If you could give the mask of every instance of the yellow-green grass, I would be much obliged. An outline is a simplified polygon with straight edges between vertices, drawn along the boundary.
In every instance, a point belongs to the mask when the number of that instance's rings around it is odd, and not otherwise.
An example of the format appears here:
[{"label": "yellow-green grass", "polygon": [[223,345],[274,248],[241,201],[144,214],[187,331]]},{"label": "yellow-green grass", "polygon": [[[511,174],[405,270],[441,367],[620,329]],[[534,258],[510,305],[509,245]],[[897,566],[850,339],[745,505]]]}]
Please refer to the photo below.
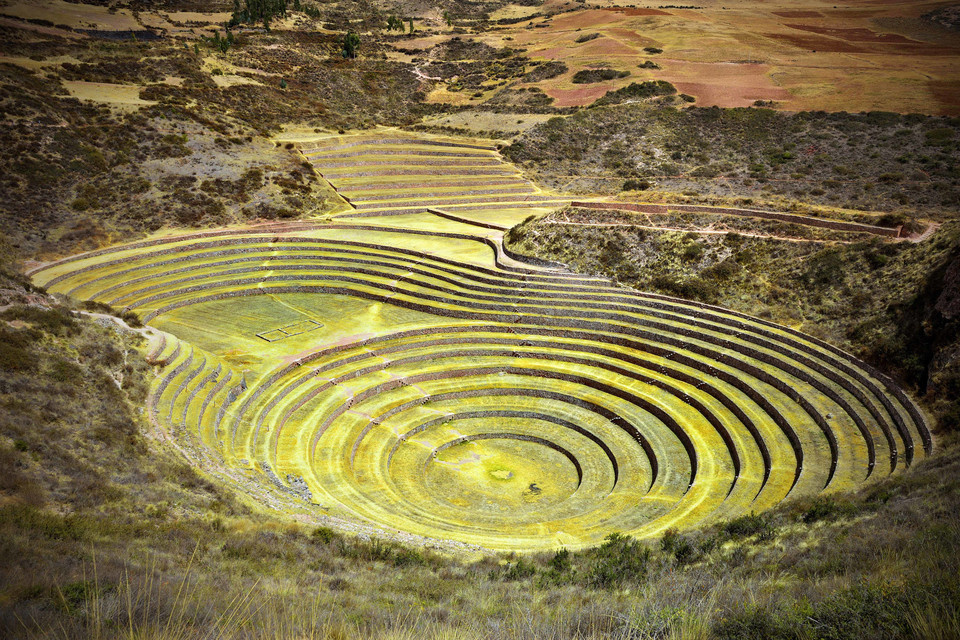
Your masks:
[{"label": "yellow-green grass", "polygon": [[[516,262],[501,251],[502,231],[453,218],[422,213],[393,216],[388,224],[300,223],[163,237],[50,264],[33,273],[36,281],[54,290],[132,310],[170,337],[155,355],[163,365],[150,402],[151,416],[178,439],[201,444],[208,467],[251,469],[269,486],[321,514],[354,519],[389,531],[456,540],[491,548],[524,550],[592,545],[614,530],[643,537],[770,507],[786,498],[845,488],[891,473],[923,455],[930,443],[924,419],[909,400],[878,372],[808,335],[729,311],[618,288],[601,279]],[[505,227],[530,213],[522,208],[490,216]]]}]

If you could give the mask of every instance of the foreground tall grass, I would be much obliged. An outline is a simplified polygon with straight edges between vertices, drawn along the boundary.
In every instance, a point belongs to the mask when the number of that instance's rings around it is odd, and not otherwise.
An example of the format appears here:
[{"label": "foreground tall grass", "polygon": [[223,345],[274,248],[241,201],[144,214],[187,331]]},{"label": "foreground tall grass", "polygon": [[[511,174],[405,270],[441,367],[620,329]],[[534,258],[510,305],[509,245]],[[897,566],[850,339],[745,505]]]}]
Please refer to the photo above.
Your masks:
[{"label": "foreground tall grass", "polygon": [[[44,571],[61,580],[43,593],[11,588],[17,583],[6,579],[1,620],[5,637],[118,638],[338,638],[479,638],[532,640],[571,638],[956,638],[960,624],[960,442],[948,437],[941,451],[915,469],[854,494],[786,505],[769,514],[745,516],[699,532],[672,532],[650,545],[613,535],[602,547],[578,553],[558,552],[525,557],[450,558],[389,543],[345,537],[321,527],[308,534],[288,526],[281,537],[265,536],[277,523],[237,520],[215,534],[193,531],[193,547],[172,555],[157,541],[155,553],[122,555],[133,540],[105,539],[85,550],[54,545],[84,558],[75,575],[49,557]],[[237,553],[252,538],[270,539],[275,548],[261,557]],[[4,532],[9,531],[9,509],[0,511]],[[37,545],[50,549],[52,542],[36,534]]]}]

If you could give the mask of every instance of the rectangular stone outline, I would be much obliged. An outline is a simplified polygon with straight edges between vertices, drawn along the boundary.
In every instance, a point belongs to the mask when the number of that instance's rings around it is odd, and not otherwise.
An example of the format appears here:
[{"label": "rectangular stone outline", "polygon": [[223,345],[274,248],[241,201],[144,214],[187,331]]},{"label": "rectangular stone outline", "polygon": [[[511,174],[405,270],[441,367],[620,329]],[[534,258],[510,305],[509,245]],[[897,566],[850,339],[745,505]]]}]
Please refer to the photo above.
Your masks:
[{"label": "rectangular stone outline", "polygon": [[[324,327],[323,323],[310,319],[306,319],[285,326],[280,328],[270,330],[255,334],[257,337],[269,342],[275,342],[285,338],[298,335]],[[313,326],[297,331],[291,329],[303,324],[309,324]],[[267,337],[272,334],[280,334],[272,337]]]}]

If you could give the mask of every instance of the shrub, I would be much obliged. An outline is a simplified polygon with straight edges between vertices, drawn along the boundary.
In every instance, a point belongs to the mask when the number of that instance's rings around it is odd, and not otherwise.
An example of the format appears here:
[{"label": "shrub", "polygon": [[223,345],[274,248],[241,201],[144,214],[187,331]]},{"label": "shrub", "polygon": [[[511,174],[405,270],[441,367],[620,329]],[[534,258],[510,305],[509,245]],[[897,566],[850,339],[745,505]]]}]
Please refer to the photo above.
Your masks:
[{"label": "shrub", "polygon": [[593,563],[589,576],[589,584],[598,588],[613,588],[625,583],[637,583],[645,578],[651,554],[650,549],[631,537],[616,533],[610,533],[602,545],[591,552]]},{"label": "shrub", "polygon": [[806,524],[811,524],[818,521],[831,519],[847,515],[854,515],[857,511],[857,507],[852,503],[842,503],[837,501],[831,497],[819,497],[801,514],[801,520]]},{"label": "shrub", "polygon": [[87,198],[79,197],[71,201],[71,208],[76,211],[81,212],[85,211],[92,207],[92,203]]},{"label": "shrub", "polygon": [[324,544],[328,544],[341,536],[332,529],[324,526],[318,526],[311,534],[311,539],[316,542]]},{"label": "shrub", "polygon": [[502,578],[507,581],[516,581],[525,579],[533,576],[536,572],[536,568],[533,564],[526,561],[521,557],[517,562],[509,565]]},{"label": "shrub", "polygon": [[927,131],[924,135],[926,144],[933,146],[946,146],[955,136],[955,131],[950,128],[938,128]]},{"label": "shrub", "polygon": [[667,529],[662,537],[660,542],[661,550],[668,554],[672,554],[679,565],[688,564],[696,560],[699,555],[696,548],[693,543],[675,529]]},{"label": "shrub", "polygon": [[703,278],[711,278],[717,280],[726,280],[733,276],[740,271],[741,267],[734,257],[730,256],[724,260],[704,270],[702,274]]},{"label": "shrub", "polygon": [[625,181],[622,187],[622,191],[641,191],[649,189],[652,185],[652,183],[644,179],[642,180],[630,179]]},{"label": "shrub", "polygon": [[75,613],[80,612],[89,602],[105,594],[109,590],[106,586],[94,581],[86,580],[67,583],[68,584],[56,587],[58,599],[60,603],[68,612]]},{"label": "shrub", "polygon": [[521,77],[522,81],[530,83],[534,82],[538,82],[556,77],[561,75],[569,70],[568,66],[564,63],[559,61],[551,61],[538,66]]},{"label": "shrub", "polygon": [[763,540],[767,533],[772,531],[770,524],[760,515],[752,513],[740,516],[730,521],[723,525],[723,531],[732,538],[739,538],[751,536],[759,534]]},{"label": "shrub", "polygon": [[572,79],[572,83],[579,84],[596,83],[626,77],[630,75],[630,71],[621,71],[607,68],[605,69],[587,69],[576,72]]},{"label": "shrub", "polygon": [[600,37],[600,33],[590,33],[592,34],[587,34],[579,36],[575,41],[577,43],[584,43]]},{"label": "shrub", "polygon": [[570,552],[566,548],[562,548],[556,552],[554,556],[550,561],[550,566],[551,570],[561,573],[566,572],[570,570]]},{"label": "shrub", "polygon": [[60,337],[64,337],[74,335],[79,332],[79,326],[68,309],[61,307],[46,309],[34,306],[19,305],[7,309],[0,314],[0,318],[7,320],[18,320],[29,323],[44,331]]},{"label": "shrub", "polygon": [[142,322],[139,316],[134,312],[129,310],[125,310],[120,314],[120,318],[126,322],[129,327],[138,328],[143,326]]},{"label": "shrub", "polygon": [[660,545],[662,552],[670,553],[675,549],[676,542],[679,537],[679,532],[675,529],[671,528],[666,530],[662,536]]},{"label": "shrub", "polygon": [[803,276],[806,281],[818,285],[838,284],[843,277],[843,260],[838,248],[828,247],[815,254],[808,262],[808,266]]},{"label": "shrub", "polygon": [[360,39],[358,35],[351,31],[344,36],[342,43],[342,56],[345,58],[356,58],[357,56],[356,51],[360,44]]},{"label": "shrub", "polygon": [[24,531],[28,531],[33,535],[37,535],[54,540],[83,540],[88,538],[92,528],[92,524],[87,518],[74,514],[64,516],[35,508],[31,506],[19,504],[10,504],[0,509],[0,524],[12,525]]},{"label": "shrub", "polygon": [[675,542],[673,550],[674,557],[677,563],[681,565],[689,564],[695,561],[699,555],[695,546],[684,536],[679,536]]},{"label": "shrub", "polygon": [[398,546],[395,550],[392,561],[395,567],[415,566],[424,565],[427,563],[425,556],[418,550],[411,547],[404,547]]},{"label": "shrub", "polygon": [[639,83],[632,83],[627,86],[613,91],[609,91],[602,97],[593,103],[593,106],[603,106],[607,105],[618,104],[628,100],[637,100],[660,96],[671,95],[676,94],[676,89],[671,83],[661,80],[647,81]]},{"label": "shrub", "polygon": [[756,604],[749,604],[738,610],[730,611],[713,626],[711,636],[721,640],[791,640],[798,637],[795,620],[785,617],[767,607]]},{"label": "shrub", "polygon": [[106,304],[98,301],[90,300],[80,302],[80,308],[86,311],[111,315],[113,314],[113,308]]},{"label": "shrub", "polygon": [[37,363],[35,357],[30,350],[30,345],[41,338],[40,332],[28,329],[11,330],[5,327],[0,327],[0,370],[7,372],[28,372],[37,370]]},{"label": "shrub", "polygon": [[687,245],[684,249],[682,255],[684,260],[691,261],[698,260],[703,255],[704,251],[700,245],[696,243],[692,243]]},{"label": "shrub", "polygon": [[50,377],[54,380],[65,384],[76,385],[80,384],[83,378],[83,371],[79,365],[74,362],[61,358],[55,358],[50,365]]}]

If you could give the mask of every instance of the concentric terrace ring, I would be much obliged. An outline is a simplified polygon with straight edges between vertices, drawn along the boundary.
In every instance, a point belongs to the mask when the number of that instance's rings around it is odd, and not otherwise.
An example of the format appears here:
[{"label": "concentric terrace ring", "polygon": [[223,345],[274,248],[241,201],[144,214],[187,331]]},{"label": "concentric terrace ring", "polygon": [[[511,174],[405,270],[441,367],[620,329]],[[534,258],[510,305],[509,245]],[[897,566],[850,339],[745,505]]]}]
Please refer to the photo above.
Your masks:
[{"label": "concentric terrace ring", "polygon": [[[593,544],[613,530],[642,536],[767,508],[791,496],[848,488],[911,464],[931,449],[929,430],[918,408],[887,376],[835,347],[789,328],[724,309],[615,287],[609,282],[548,266],[518,264],[493,237],[372,225],[298,223],[166,237],[75,256],[34,271],[34,279],[48,288],[126,309],[170,332],[150,356],[163,366],[148,406],[155,421],[204,445],[221,464],[257,469],[273,484],[341,514],[400,531],[500,548],[524,549]],[[264,310],[297,309],[302,323],[262,332]],[[228,331],[198,324],[196,318],[217,318],[248,333],[235,335],[253,365],[233,354]],[[349,308],[372,319],[368,326],[337,310]],[[178,326],[200,337],[189,345],[176,337]],[[403,321],[377,324],[386,310]],[[428,243],[441,242],[455,250],[433,251]]]}]

